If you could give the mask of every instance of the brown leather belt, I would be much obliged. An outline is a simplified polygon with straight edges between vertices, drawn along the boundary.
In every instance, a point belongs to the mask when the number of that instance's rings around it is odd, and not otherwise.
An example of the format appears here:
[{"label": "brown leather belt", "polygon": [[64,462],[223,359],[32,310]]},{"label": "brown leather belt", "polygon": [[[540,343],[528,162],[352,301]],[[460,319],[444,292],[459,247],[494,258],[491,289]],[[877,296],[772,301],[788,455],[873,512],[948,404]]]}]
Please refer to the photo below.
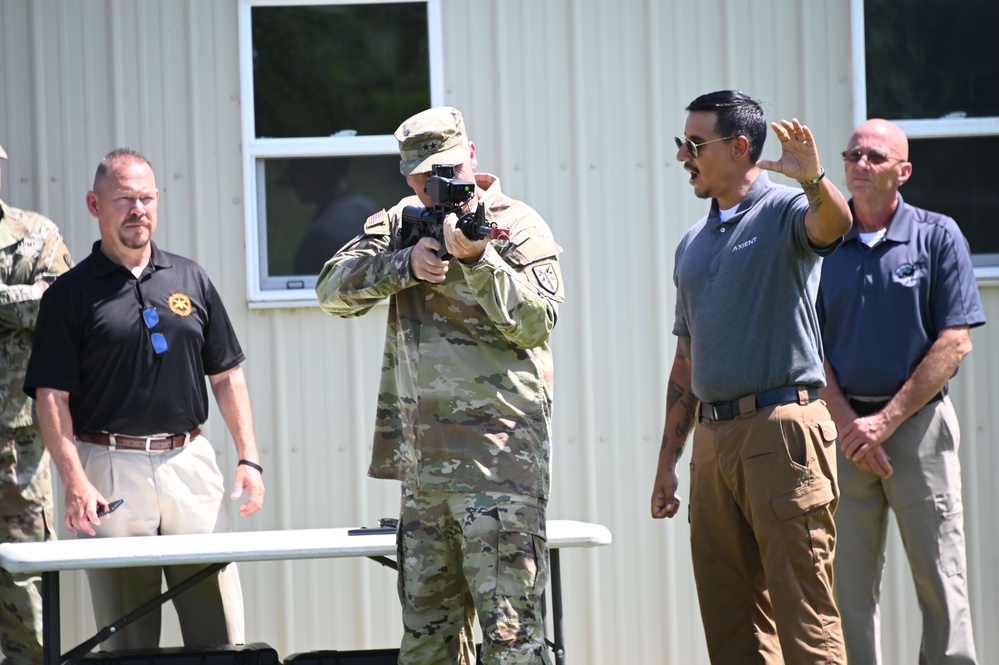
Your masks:
[{"label": "brown leather belt", "polygon": [[137,437],[124,435],[101,433],[92,433],[86,432],[79,434],[76,438],[82,441],[94,444],[109,446],[112,450],[116,448],[151,451],[167,451],[182,447],[199,435],[201,431],[198,427],[188,433],[164,437]]}]

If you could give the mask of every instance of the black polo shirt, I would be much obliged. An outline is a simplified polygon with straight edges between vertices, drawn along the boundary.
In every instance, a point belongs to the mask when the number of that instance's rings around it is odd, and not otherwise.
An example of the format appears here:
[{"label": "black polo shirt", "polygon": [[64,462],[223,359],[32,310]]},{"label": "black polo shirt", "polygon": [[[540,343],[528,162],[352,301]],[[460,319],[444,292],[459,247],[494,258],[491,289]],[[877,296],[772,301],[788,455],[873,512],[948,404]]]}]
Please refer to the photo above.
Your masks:
[{"label": "black polo shirt", "polygon": [[[209,405],[205,376],[219,373],[239,365],[245,359],[222,302],[203,267],[185,258],[152,248],[151,260],[138,278],[103,254],[97,241],[90,255],[46,289],[40,304],[33,350],[28,367],[24,390],[33,399],[37,388],[50,388],[69,392],[74,432],[107,432],[132,435],[188,432],[207,420]],[[164,335],[167,351],[157,355],[150,340],[152,331]],[[154,306],[160,320],[150,331],[141,312]]]}]

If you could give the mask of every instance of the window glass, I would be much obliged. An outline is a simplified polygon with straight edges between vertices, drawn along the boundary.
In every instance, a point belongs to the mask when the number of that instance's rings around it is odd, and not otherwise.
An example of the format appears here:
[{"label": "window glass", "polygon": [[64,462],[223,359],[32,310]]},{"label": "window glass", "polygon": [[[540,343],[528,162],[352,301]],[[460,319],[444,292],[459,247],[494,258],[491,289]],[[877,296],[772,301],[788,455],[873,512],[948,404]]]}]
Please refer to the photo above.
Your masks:
[{"label": "window glass", "polygon": [[359,234],[367,217],[413,193],[399,171],[398,145],[392,134],[404,119],[443,102],[443,70],[439,0],[328,0],[319,3],[314,0],[239,0],[240,70],[246,100],[243,130],[249,299],[252,306],[309,306],[315,303],[315,279],[327,260],[341,247]]},{"label": "window glass", "polygon": [[868,117],[882,117],[894,120],[999,116],[999,44],[994,32],[999,23],[999,2],[995,0],[864,0],[866,66]]},{"label": "window glass", "polygon": [[261,248],[270,288],[303,288],[314,285],[314,280],[288,280],[280,278],[291,276],[317,275],[327,260],[340,248],[360,233],[368,216],[397,203],[402,197],[414,194],[399,171],[399,157],[395,155],[380,156],[262,159],[262,182],[266,209],[261,230],[266,239]]},{"label": "window glass", "polygon": [[394,3],[325,5],[321,6],[265,6],[252,8],[254,107],[256,136],[274,138],[383,135],[391,135],[401,120],[430,107],[430,74],[426,3]]},{"label": "window glass", "polygon": [[995,222],[999,217],[999,192],[994,185],[999,179],[999,167],[994,156],[999,153],[999,136],[910,140],[910,160],[913,165],[913,174],[899,191],[908,203],[953,217],[958,223],[969,242],[977,265],[999,265],[999,230]]}]

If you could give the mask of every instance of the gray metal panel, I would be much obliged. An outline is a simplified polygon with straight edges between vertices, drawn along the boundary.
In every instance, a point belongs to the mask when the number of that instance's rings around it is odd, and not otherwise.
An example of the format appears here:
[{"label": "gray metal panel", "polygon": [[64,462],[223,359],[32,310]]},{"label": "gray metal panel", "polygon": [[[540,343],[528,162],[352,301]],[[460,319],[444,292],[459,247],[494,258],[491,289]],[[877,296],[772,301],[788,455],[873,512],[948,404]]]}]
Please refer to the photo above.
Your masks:
[{"label": "gray metal panel", "polygon": [[[708,207],[690,193],[671,138],[683,132],[684,106],[700,92],[734,86],[762,99],[771,119],[797,116],[813,128],[832,180],[843,185],[837,154],[852,131],[848,3],[799,1],[559,0],[443,0],[446,101],[463,109],[483,170],[500,174],[505,191],[532,204],[549,221],[562,247],[567,297],[554,338],[557,370],[552,518],[599,521],[615,533],[613,547],[563,553],[569,663],[706,663],[683,512],[671,522],[653,522],[647,509],[664,409],[665,384],[674,353],[672,259],[677,239]],[[84,257],[98,232],[83,203],[98,159],[111,148],[126,144],[145,153],[155,166],[162,195],[158,244],[203,263],[221,291],[243,344],[268,492],[263,513],[236,522],[240,531],[372,524],[397,510],[398,486],[365,478],[384,327],[384,308],[358,320],[337,320],[311,309],[248,309],[240,135],[240,99],[236,1],[4,0],[0,5],[0,140],[12,157],[3,166],[4,200],[46,213],[60,224],[77,259]],[[393,573],[362,560],[242,564],[249,638],[274,644],[282,654],[322,648],[375,648],[397,644],[400,633]],[[999,515],[995,485],[999,341],[991,326],[974,332],[975,350],[954,382],[953,398],[961,416],[972,599],[983,663],[997,652]],[[920,620],[897,537],[890,551],[884,590],[885,662],[915,662]],[[64,581],[64,640],[80,640],[92,626],[86,582],[76,573]],[[234,450],[224,426],[214,414],[206,429],[228,474],[235,467]],[[999,312],[999,290],[985,288],[988,314]],[[163,644],[180,644],[175,619],[169,618]],[[779,152],[772,137],[763,155],[772,159]]]}]

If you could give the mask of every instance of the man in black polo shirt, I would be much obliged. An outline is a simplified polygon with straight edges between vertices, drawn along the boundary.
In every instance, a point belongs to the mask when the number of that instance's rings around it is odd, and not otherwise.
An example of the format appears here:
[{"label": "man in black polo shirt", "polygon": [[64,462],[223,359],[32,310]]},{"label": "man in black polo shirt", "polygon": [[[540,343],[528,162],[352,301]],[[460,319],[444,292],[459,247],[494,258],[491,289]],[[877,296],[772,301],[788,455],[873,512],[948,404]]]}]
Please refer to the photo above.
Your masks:
[{"label": "man in black polo shirt", "polygon": [[[231,498],[235,500],[247,489],[250,500],[239,508],[242,517],[261,509],[264,491],[246,383],[240,364],[245,359],[222,303],[205,270],[188,259],[159,250],[151,240],[157,225],[158,192],[150,162],[134,151],[119,148],[101,161],[86,205],[99,223],[101,237],[88,257],[49,288],[41,301],[34,347],[25,382],[25,392],[36,400],[45,443],[55,462],[65,491],[65,523],[71,532],[103,537],[228,532],[224,479],[216,463],[214,450],[198,429],[208,416],[206,375],[239,454]],[[242,596],[235,564],[174,599],[185,645],[198,646],[244,642]],[[97,625],[106,626],[160,594],[162,572],[171,588],[198,570],[197,565],[88,570],[88,577]],[[105,649],[158,647],[161,613],[153,611],[103,642]],[[114,515],[101,519],[100,514],[116,498],[124,502]]]}]

